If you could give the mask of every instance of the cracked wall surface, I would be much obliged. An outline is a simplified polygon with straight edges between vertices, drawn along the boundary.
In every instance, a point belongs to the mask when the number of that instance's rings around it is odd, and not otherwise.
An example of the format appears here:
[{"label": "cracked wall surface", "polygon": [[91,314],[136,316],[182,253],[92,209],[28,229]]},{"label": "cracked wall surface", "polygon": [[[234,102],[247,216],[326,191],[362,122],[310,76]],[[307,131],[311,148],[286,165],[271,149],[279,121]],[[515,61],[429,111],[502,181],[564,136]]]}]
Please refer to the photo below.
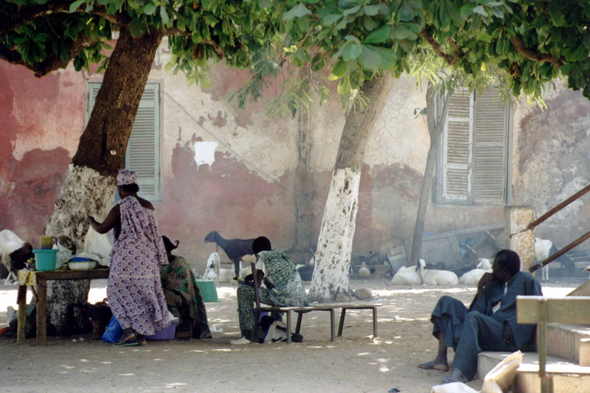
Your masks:
[{"label": "cracked wall surface", "polygon": [[[161,144],[164,202],[157,207],[162,233],[181,242],[179,252],[200,269],[215,246],[202,241],[209,231],[217,230],[227,238],[248,238],[269,234],[276,248],[289,250],[295,245],[298,166],[298,122],[296,118],[272,120],[265,114],[267,101],[281,92],[279,85],[271,84],[263,99],[240,110],[229,98],[250,76],[249,72],[230,70],[219,64],[211,70],[212,89],[203,90],[198,86],[189,87],[184,76],[164,72],[162,65],[168,62],[170,54],[163,45],[150,75],[150,82],[161,82],[162,136]],[[35,245],[53,209],[53,205],[85,124],[86,82],[100,80],[100,76],[90,76],[69,68],[38,80],[24,68],[0,63],[0,112],[3,122],[0,127],[0,207],[5,214],[0,216],[0,229],[9,228]],[[425,118],[414,116],[414,110],[426,107],[425,89],[416,89],[415,79],[403,77],[395,82],[387,103],[369,140],[360,182],[358,220],[353,253],[387,251],[412,235],[429,140]],[[547,112],[522,103],[515,110],[513,130],[512,199],[514,204],[532,206],[538,215],[587,184],[590,179],[590,104],[579,93],[557,90],[547,96]],[[313,216],[313,224],[308,237],[317,238],[345,117],[339,98],[334,95],[325,105],[311,104],[309,167],[312,199],[310,211]],[[428,209],[425,233],[460,229],[504,222],[504,206],[466,206],[434,205]],[[561,245],[589,228],[583,220],[590,208],[582,199],[538,229],[538,234]],[[213,164],[197,166],[194,147],[196,142],[217,142]]]}]

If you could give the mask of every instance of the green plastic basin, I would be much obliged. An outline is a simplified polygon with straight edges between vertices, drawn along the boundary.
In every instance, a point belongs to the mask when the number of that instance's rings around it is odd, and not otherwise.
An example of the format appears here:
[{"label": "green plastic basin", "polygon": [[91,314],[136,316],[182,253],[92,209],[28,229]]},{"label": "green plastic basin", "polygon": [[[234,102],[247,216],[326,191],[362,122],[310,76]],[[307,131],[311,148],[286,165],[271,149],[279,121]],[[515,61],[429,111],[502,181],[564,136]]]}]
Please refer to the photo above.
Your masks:
[{"label": "green plastic basin", "polygon": [[200,290],[204,302],[217,302],[219,301],[216,289],[215,282],[212,280],[207,280],[197,279],[197,284]]}]

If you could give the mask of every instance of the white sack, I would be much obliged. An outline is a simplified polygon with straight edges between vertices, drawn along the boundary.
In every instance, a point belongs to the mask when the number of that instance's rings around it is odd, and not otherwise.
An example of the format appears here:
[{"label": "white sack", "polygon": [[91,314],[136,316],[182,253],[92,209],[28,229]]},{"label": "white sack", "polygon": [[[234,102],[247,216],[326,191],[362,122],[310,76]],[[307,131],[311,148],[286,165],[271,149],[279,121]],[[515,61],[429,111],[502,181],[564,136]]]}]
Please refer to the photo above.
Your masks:
[{"label": "white sack", "polygon": [[512,386],[514,385],[518,367],[520,366],[523,356],[522,352],[518,351],[513,353],[506,358],[495,367],[485,376],[482,391],[481,393],[502,393]]},{"label": "white sack", "polygon": [[[90,254],[98,257],[98,263],[104,266],[110,266],[110,255],[114,241],[114,235],[112,230],[105,234],[100,234],[90,227],[85,239],[84,254]],[[76,256],[81,256],[80,254]]]},{"label": "white sack", "polygon": [[459,382],[455,382],[447,384],[434,386],[432,387],[430,393],[479,393],[467,385],[463,383]]}]

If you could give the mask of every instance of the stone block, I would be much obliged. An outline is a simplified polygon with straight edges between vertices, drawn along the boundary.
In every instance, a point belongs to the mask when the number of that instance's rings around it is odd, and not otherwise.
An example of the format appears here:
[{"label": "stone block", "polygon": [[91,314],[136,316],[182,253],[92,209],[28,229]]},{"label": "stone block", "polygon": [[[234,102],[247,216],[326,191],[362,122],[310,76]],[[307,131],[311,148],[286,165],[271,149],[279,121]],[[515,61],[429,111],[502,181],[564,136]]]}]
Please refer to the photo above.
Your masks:
[{"label": "stone block", "polygon": [[535,264],[535,235],[534,230],[528,230],[530,224],[534,219],[534,209],[529,207],[507,206],[505,212],[505,219],[506,223],[505,232],[506,237],[505,242],[508,248],[518,253],[521,261],[521,271],[527,271]]}]

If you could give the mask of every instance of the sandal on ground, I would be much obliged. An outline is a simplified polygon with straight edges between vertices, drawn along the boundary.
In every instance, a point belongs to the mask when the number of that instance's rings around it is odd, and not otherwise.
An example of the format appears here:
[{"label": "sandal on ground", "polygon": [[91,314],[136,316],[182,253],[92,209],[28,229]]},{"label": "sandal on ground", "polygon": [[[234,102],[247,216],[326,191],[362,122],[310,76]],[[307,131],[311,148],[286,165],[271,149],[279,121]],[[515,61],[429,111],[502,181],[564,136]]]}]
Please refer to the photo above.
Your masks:
[{"label": "sandal on ground", "polygon": [[[137,339],[137,335],[134,331],[130,329],[131,331],[127,336],[123,337],[122,336],[120,342],[136,341]],[[124,331],[124,333],[126,329],[127,330],[126,328]]]},{"label": "sandal on ground", "polygon": [[120,340],[112,345],[115,345],[113,346],[120,347],[139,346],[140,344],[137,340],[125,341]]},{"label": "sandal on ground", "polygon": [[143,335],[139,335],[138,339],[137,340],[140,346],[146,346],[147,344],[146,337]]},{"label": "sandal on ground", "polygon": [[[428,363],[419,364],[418,367],[419,368],[427,370],[434,370],[443,372],[447,372],[449,371],[449,367],[447,365],[446,370],[444,366],[443,366],[439,364],[436,364],[432,362],[426,362]],[[442,367],[437,368],[436,366],[442,366]]]}]

